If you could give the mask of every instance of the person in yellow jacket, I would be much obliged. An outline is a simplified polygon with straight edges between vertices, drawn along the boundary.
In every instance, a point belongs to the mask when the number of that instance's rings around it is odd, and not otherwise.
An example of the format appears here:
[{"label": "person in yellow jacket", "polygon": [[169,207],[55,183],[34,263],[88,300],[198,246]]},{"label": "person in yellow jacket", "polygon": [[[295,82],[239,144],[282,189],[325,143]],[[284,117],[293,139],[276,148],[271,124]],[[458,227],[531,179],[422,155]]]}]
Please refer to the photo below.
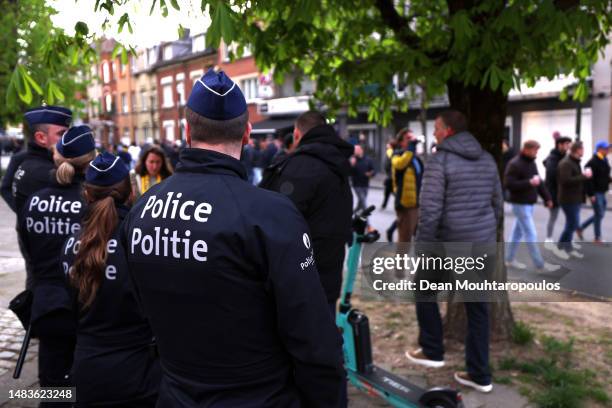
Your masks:
[{"label": "person in yellow jacket", "polygon": [[396,143],[397,148],[393,154],[391,161],[393,188],[395,195],[395,206],[397,217],[397,225],[399,242],[411,242],[412,238],[415,233],[418,219],[418,206],[419,194],[423,170],[423,165],[420,159],[416,155],[416,145],[417,141],[415,136],[408,127],[398,131]]}]

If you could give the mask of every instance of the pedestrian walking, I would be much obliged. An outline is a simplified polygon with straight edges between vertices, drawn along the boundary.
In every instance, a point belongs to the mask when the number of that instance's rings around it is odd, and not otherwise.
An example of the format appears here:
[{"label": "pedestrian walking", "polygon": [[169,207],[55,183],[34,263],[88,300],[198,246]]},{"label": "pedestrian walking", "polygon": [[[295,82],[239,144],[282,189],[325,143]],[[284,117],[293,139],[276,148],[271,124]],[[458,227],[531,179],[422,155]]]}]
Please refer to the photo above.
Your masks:
[{"label": "pedestrian walking", "polygon": [[76,407],[86,407],[102,405],[106,407],[155,407],[161,374],[159,363],[152,349],[153,335],[147,321],[137,303],[130,279],[123,249],[119,244],[118,235],[122,222],[129,210],[128,204],[132,193],[128,167],[120,158],[108,153],[103,153],[90,163],[86,173],[83,194],[87,203],[87,211],[82,220],[80,230],[68,238],[63,246],[60,262],[72,286],[73,304],[78,305],[77,339],[71,373],[76,391]]},{"label": "pedestrian walking", "polygon": [[383,201],[381,205],[381,210],[386,208],[389,198],[393,193],[393,189],[392,170],[391,161],[395,147],[395,141],[391,140],[386,146],[385,155],[384,168],[385,174],[385,178],[383,183],[384,189]]},{"label": "pedestrian walking", "polygon": [[[82,200],[82,183],[85,171],[95,156],[95,144],[91,129],[87,126],[77,126],[69,129],[57,142],[53,157],[57,167],[55,174],[56,185],[35,192],[29,197],[18,220],[23,241],[23,247],[32,264],[33,283],[32,288],[33,296],[30,321],[33,336],[39,338],[38,369],[40,387],[62,387],[73,386],[69,374],[72,366],[76,331],[73,306],[69,294],[67,283],[59,261],[62,247],[68,236],[79,231],[85,205]],[[54,403],[42,403],[41,406],[60,406]]]},{"label": "pedestrian walking", "polygon": [[551,196],[553,205],[549,210],[549,216],[547,224],[545,246],[546,248],[551,250],[555,246],[553,236],[554,228],[560,209],[558,198],[558,190],[557,171],[559,163],[565,156],[571,144],[571,138],[560,136],[555,139],[555,147],[550,152],[548,156],[543,163],[545,167],[545,185]]},{"label": "pedestrian walking", "polygon": [[610,166],[608,162],[607,156],[609,149],[609,144],[605,141],[600,141],[596,143],[594,156],[586,163],[585,168],[589,168],[592,172],[592,176],[586,183],[585,187],[586,193],[593,207],[593,215],[586,220],[577,230],[576,233],[580,240],[584,240],[583,234],[585,229],[593,223],[594,229],[594,242],[599,244],[603,242],[601,225],[607,208],[607,194],[609,189],[609,185],[612,180],[610,173]]},{"label": "pedestrian walking", "polygon": [[504,177],[504,184],[509,193],[508,200],[511,204],[515,218],[506,254],[506,265],[519,269],[525,269],[526,265],[519,262],[515,259],[519,244],[524,239],[527,244],[530,256],[535,266],[538,271],[547,272],[558,270],[560,266],[545,262],[538,246],[537,234],[533,217],[534,205],[537,201],[538,194],[544,200],[546,207],[550,209],[553,205],[552,198],[539,176],[537,166],[535,162],[540,145],[536,140],[527,140],[523,144],[520,154],[509,162]]},{"label": "pedestrian walking", "polygon": [[392,171],[393,187],[395,194],[395,207],[397,218],[398,240],[402,243],[411,242],[417,227],[420,193],[423,174],[423,164],[416,155],[416,139],[413,133],[409,129],[405,128],[398,132],[396,143],[397,148],[392,157]]},{"label": "pedestrian walking", "polygon": [[354,155],[350,158],[351,170],[351,180],[353,188],[357,197],[357,205],[354,211],[356,212],[367,208],[367,199],[369,188],[370,179],[376,174],[372,160],[367,156],[365,154],[362,146],[358,144],[354,148]]},{"label": "pedestrian walking", "polygon": [[585,189],[584,188],[585,183],[592,177],[592,170],[588,168],[582,171],[580,164],[584,151],[582,142],[576,141],[571,145],[569,155],[560,161],[557,172],[558,188],[558,200],[566,219],[564,229],[559,239],[558,245],[553,248],[553,253],[561,259],[566,260],[571,256],[579,259],[584,257],[584,255],[572,247],[572,240],[574,232],[580,227],[580,211],[584,198]]},{"label": "pedestrian walking", "polygon": [[314,260],[313,243],[308,227],[293,203],[283,195],[257,188],[248,183],[245,169],[239,160],[243,145],[248,142],[251,129],[246,101],[239,87],[223,73],[211,69],[195,83],[185,109],[187,147],[181,151],[175,174],[147,191],[126,217],[122,231],[122,241],[132,279],[156,339],[163,371],[157,407],[245,406],[296,407],[300,406],[337,407],[343,375],[341,339],[329,312]]},{"label": "pedestrian walking", "polygon": [[[26,151],[13,156],[2,180],[2,196],[13,211],[19,216],[26,201],[32,193],[49,186],[53,183],[51,172],[54,168],[52,149],[69,127],[72,120],[72,112],[67,108],[47,105],[27,110],[24,115],[25,125],[24,133],[28,139],[28,146]],[[19,247],[25,262],[26,274],[26,288],[31,289],[33,282],[31,261],[23,247],[23,240],[20,229],[16,225]]]},{"label": "pedestrian walking", "polygon": [[166,155],[162,149],[155,145],[151,145],[145,152],[139,160],[137,165],[130,173],[130,177],[135,199],[140,198],[150,188],[172,175],[173,169]]},{"label": "pedestrian walking", "polygon": [[[426,163],[421,191],[420,204],[421,213],[419,219],[416,240],[420,243],[451,242],[468,242],[481,245],[497,241],[497,229],[501,222],[503,211],[502,191],[496,163],[492,156],[484,150],[476,139],[467,129],[467,120],[461,112],[451,110],[441,113],[434,121],[434,133],[437,143],[437,150]],[[490,392],[493,388],[489,363],[489,319],[488,304],[481,302],[465,302],[468,328],[465,346],[465,352],[467,372],[456,372],[454,377],[457,382],[483,392]],[[420,330],[418,340],[420,348],[406,352],[406,356],[411,362],[430,367],[444,367],[443,327],[438,304],[434,301],[416,301],[416,311]]]}]

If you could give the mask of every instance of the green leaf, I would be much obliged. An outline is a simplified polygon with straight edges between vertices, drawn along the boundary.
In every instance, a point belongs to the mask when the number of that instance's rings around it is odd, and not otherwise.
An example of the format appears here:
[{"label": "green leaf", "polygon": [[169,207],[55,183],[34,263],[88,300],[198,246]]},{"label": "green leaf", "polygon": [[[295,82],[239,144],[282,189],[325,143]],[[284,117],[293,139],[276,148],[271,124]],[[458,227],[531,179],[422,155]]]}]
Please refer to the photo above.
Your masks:
[{"label": "green leaf", "polygon": [[122,32],[125,25],[127,22],[129,25],[129,17],[128,13],[124,13],[120,18],[118,21],[118,33],[120,33]]},{"label": "green leaf", "polygon": [[31,77],[24,67],[23,70],[22,76],[27,83],[33,88],[35,92],[42,96],[43,92],[41,88],[35,80]]},{"label": "green leaf", "polygon": [[155,9],[156,4],[157,0],[153,0],[149,13],[149,15],[152,15]]},{"label": "green leaf", "polygon": [[170,0],[172,6],[175,10],[180,11],[180,8],[178,3],[177,0]]},{"label": "green leaf", "polygon": [[128,53],[126,48],[124,47],[122,47],[121,56],[121,61],[123,65],[127,65],[128,63]]},{"label": "green leaf", "polygon": [[79,35],[86,36],[89,34],[89,29],[87,24],[81,21],[80,21],[75,24],[75,32],[79,34]]}]

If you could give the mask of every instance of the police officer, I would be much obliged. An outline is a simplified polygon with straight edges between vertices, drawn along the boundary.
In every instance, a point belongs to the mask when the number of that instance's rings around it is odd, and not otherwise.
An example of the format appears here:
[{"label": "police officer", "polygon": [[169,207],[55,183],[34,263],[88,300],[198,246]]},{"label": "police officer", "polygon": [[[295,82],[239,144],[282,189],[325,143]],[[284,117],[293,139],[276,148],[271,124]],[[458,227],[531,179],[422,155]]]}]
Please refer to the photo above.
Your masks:
[{"label": "police officer", "polygon": [[[72,120],[72,112],[68,109],[57,106],[41,106],[25,112],[24,117],[26,124],[26,135],[28,139],[28,146],[26,151],[12,156],[1,186],[2,196],[13,211],[19,216],[24,203],[31,194],[51,184],[50,172],[54,167],[51,151],[61,136],[67,129]],[[19,245],[26,264],[26,288],[32,288],[31,264],[23,248],[21,237],[18,230]]]},{"label": "police officer", "polygon": [[152,335],[149,325],[137,305],[130,281],[123,249],[118,244],[117,231],[129,210],[127,204],[131,194],[131,186],[128,169],[121,159],[109,153],[102,153],[92,162],[87,171],[84,186],[84,196],[87,203],[87,212],[81,223],[81,230],[68,238],[62,250],[61,261],[64,272],[68,273],[70,282],[74,288],[73,294],[78,298],[79,317],[77,331],[77,340],[72,371],[72,376],[76,389],[77,407],[100,405],[107,407],[155,407],[161,372],[158,361],[152,352]]},{"label": "police officer", "polygon": [[95,145],[91,130],[88,126],[78,126],[69,129],[57,142],[53,158],[58,167],[55,172],[55,185],[35,192],[27,200],[18,221],[24,249],[32,264],[33,282],[33,297],[31,319],[32,333],[39,338],[39,380],[41,386],[66,386],[70,384],[68,375],[72,362],[75,334],[75,322],[64,275],[59,260],[62,247],[68,236],[79,231],[81,218],[85,207],[81,197],[81,187],[85,170],[95,155]]},{"label": "police officer", "polygon": [[195,84],[186,107],[188,149],[183,149],[174,175],[148,190],[132,209],[125,222],[122,236],[130,271],[157,340],[163,372],[158,407],[298,407],[302,406],[333,407],[338,405],[343,370],[340,337],[329,312],[314,262],[311,240],[304,220],[290,200],[279,194],[256,188],[248,183],[245,169],[239,161],[242,146],[247,143],[251,129],[245,99],[239,87],[223,73],[210,70]]}]

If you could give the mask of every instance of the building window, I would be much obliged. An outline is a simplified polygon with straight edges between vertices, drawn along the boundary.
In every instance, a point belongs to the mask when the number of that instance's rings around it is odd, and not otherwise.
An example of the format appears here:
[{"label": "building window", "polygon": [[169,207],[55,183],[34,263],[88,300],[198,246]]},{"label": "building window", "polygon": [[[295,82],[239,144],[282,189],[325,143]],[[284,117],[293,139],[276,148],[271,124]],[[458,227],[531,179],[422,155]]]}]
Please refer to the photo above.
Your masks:
[{"label": "building window", "polygon": [[112,108],[113,108],[112,104],[113,104],[112,100],[112,96],[109,94],[108,93],[105,97],[105,101],[106,113],[112,113]]},{"label": "building window", "polygon": [[140,93],[141,99],[141,110],[146,112],[148,103],[147,99],[147,95],[146,91],[142,90]]},{"label": "building window", "polygon": [[163,52],[163,60],[171,60],[173,56],[172,44],[169,44],[165,46]]},{"label": "building window", "polygon": [[122,93],[121,96],[121,105],[122,113],[128,113],[128,106],[127,95],[126,93]]},{"label": "building window", "polygon": [[130,132],[128,127],[124,127],[123,132],[123,136],[122,138],[130,139]]},{"label": "building window", "polygon": [[203,74],[203,70],[199,69],[201,70],[195,70],[190,72],[189,76],[193,86],[194,84],[195,86],[196,81],[201,78]]},{"label": "building window", "polygon": [[248,46],[244,46],[242,56],[238,57],[237,52],[238,48],[238,44],[236,43],[232,43],[228,46],[229,45],[224,45],[222,49],[223,49],[224,59],[223,57],[224,62],[226,62],[230,61],[230,53],[232,53],[234,57],[235,58],[246,58],[252,55],[252,52],[250,47]]},{"label": "building window", "polygon": [[176,87],[178,96],[179,105],[181,106],[185,104],[185,91],[184,82],[182,81],[178,83],[177,83]]},{"label": "building window", "polygon": [[171,83],[163,86],[163,94],[162,107],[166,108],[169,107],[173,107],[174,105],[172,87]]},{"label": "building window", "polygon": [[244,96],[246,100],[253,99],[258,97],[258,78],[256,77],[245,79],[240,81],[240,87],[243,92]]},{"label": "building window", "polygon": [[175,139],[175,135],[174,130],[175,124],[173,120],[166,120],[168,121],[163,121],[163,126],[165,133],[165,137],[167,141],[174,141]]},{"label": "building window", "polygon": [[149,128],[148,126],[144,126],[143,129],[143,140],[146,140],[149,136]]},{"label": "building window", "polygon": [[136,106],[137,105],[136,100],[136,95],[135,91],[132,91],[130,95],[131,111],[131,112],[135,112],[137,111]]},{"label": "building window", "polygon": [[157,49],[156,48],[152,48],[148,50],[148,59],[147,64],[150,65],[151,65],[157,62],[157,52],[156,54]]},{"label": "building window", "polygon": [[110,69],[108,61],[104,61],[103,66],[102,64],[103,76],[103,82],[106,83],[110,82]]},{"label": "building window", "polygon": [[206,48],[205,40],[205,36],[204,34],[200,34],[200,35],[193,37],[192,44],[192,52],[195,53],[201,52],[205,50]]},{"label": "building window", "polygon": [[154,89],[150,92],[152,92],[151,99],[151,105],[150,109],[154,111],[156,110],[158,105],[157,100],[157,93],[155,89]]}]

